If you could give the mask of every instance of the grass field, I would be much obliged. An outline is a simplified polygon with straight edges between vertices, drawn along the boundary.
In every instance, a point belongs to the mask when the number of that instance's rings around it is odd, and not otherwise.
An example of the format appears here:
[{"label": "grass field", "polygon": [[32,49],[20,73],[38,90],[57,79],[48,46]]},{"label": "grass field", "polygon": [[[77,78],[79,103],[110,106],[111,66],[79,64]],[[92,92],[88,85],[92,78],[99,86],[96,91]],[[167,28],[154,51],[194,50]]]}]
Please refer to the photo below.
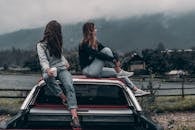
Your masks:
[{"label": "grass field", "polygon": [[17,112],[20,108],[21,105],[23,101],[23,99],[0,99],[0,105],[1,103],[0,108],[0,115],[7,114],[13,115],[17,113]]},{"label": "grass field", "polygon": [[195,111],[195,96],[187,96],[183,98],[178,96],[167,96],[165,97],[154,97],[156,98],[150,97],[146,97],[140,98],[138,99],[143,108],[148,112],[162,113],[167,112],[184,111]]}]

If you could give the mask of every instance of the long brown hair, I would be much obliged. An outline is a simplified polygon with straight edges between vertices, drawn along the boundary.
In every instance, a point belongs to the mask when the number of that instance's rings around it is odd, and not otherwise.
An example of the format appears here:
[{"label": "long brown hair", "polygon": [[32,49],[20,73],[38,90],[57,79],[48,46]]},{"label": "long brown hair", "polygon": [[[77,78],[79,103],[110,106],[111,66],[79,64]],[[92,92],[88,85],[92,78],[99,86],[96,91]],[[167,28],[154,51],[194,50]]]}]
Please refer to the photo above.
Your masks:
[{"label": "long brown hair", "polygon": [[84,24],[83,27],[83,39],[81,43],[82,44],[83,43],[87,43],[91,46],[97,48],[97,44],[95,43],[97,43],[96,36],[94,36],[95,26],[95,24],[91,22],[88,22]]},{"label": "long brown hair", "polygon": [[45,41],[47,42],[47,46],[51,57],[52,56],[54,55],[57,58],[61,58],[62,52],[62,43],[63,45],[62,35],[61,26],[57,21],[53,20],[51,21],[47,24],[44,32],[44,36],[42,40],[41,41],[41,42]]}]

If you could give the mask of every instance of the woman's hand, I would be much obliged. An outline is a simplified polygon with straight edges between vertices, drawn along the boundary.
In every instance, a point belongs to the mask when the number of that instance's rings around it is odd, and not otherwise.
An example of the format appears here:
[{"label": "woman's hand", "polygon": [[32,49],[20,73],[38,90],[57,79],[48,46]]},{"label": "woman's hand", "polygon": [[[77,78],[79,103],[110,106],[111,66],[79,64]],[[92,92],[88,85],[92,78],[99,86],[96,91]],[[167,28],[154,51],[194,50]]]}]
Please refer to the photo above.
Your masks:
[{"label": "woman's hand", "polygon": [[49,77],[50,76],[54,76],[54,72],[50,69],[52,68],[48,68],[46,71]]}]

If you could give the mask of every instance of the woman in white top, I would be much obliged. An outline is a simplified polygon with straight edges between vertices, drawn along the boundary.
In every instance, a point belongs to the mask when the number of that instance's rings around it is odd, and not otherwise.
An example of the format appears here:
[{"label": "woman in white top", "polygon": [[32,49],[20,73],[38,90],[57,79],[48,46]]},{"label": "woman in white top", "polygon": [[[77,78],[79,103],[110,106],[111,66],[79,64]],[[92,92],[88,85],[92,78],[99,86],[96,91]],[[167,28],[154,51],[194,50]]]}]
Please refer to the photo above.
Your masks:
[{"label": "woman in white top", "polygon": [[[72,115],[72,123],[73,127],[80,127],[79,118],[78,120],[77,111],[77,102],[75,94],[75,90],[73,86],[72,76],[71,75],[67,69],[69,67],[69,63],[68,62],[65,58],[62,53],[62,46],[63,42],[62,39],[61,26],[58,22],[53,20],[48,23],[45,29],[44,36],[42,40],[37,44],[37,51],[39,58],[40,64],[42,68],[43,77],[47,85],[47,87],[54,95],[59,96],[62,100],[63,103],[67,101],[68,107]],[[63,88],[61,89],[58,85],[56,81],[56,77],[59,79],[63,86]],[[66,97],[62,90],[63,89],[65,89],[66,93]]]}]

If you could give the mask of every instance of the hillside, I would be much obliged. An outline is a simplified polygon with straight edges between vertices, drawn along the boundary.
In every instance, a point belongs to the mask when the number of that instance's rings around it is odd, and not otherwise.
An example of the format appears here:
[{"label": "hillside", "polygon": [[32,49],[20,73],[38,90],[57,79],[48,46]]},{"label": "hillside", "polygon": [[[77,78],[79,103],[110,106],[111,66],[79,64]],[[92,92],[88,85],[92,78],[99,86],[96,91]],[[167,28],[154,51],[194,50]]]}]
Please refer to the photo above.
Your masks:
[{"label": "hillside", "polygon": [[[179,48],[181,49],[186,48],[190,48],[194,46],[195,36],[194,38],[195,30],[195,25],[194,27],[195,19],[195,13],[188,13],[188,14],[177,16],[166,16],[162,14],[150,15],[147,16],[133,17],[127,19],[117,20],[109,20],[99,19],[95,21],[98,31],[98,39],[107,45],[115,49],[122,51],[128,51],[138,49],[149,48],[153,48],[157,47],[158,43],[160,42],[164,44],[166,48]],[[21,30],[14,32],[2,35],[0,35],[0,43],[1,49],[11,48],[13,47],[26,49],[30,49],[35,46],[35,43],[41,39],[43,34],[43,27],[41,28]],[[64,48],[69,49],[77,47],[82,37],[82,23],[63,25]]]}]

